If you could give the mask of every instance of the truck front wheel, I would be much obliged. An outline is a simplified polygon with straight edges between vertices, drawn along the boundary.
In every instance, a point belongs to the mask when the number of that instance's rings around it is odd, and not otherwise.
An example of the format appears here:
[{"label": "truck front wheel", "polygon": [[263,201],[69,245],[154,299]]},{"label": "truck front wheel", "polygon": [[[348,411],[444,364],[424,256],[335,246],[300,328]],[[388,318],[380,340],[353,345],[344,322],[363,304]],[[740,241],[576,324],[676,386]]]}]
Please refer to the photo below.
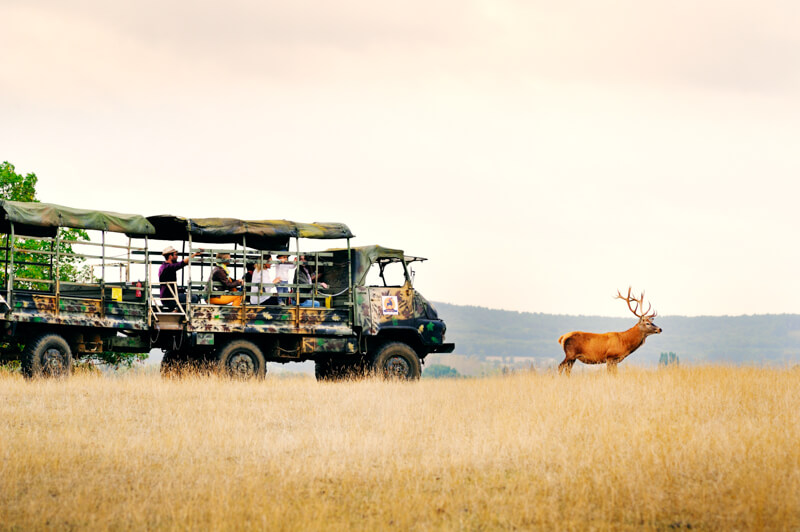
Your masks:
[{"label": "truck front wheel", "polygon": [[73,361],[71,350],[67,342],[59,334],[42,334],[28,342],[23,352],[22,361],[22,373],[27,378],[47,377],[58,378],[68,377],[71,372]]},{"label": "truck front wheel", "polygon": [[399,342],[393,342],[382,345],[376,352],[372,358],[372,369],[376,376],[387,379],[415,380],[420,378],[421,372],[421,366],[419,358],[417,354],[409,345]]},{"label": "truck front wheel", "polygon": [[251,342],[244,340],[236,340],[227,344],[218,351],[217,356],[218,365],[223,375],[241,379],[249,379],[254,378],[263,379],[266,374],[266,363],[263,354],[259,348]]}]

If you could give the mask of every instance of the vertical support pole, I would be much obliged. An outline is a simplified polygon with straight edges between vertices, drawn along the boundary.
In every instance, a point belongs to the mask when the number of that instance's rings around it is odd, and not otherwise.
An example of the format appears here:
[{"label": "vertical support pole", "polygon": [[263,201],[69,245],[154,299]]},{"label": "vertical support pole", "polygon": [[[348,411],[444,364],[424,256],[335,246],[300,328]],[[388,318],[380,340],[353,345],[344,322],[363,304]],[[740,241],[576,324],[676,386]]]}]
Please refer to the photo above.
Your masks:
[{"label": "vertical support pole", "polygon": [[352,269],[352,253],[351,249],[350,238],[347,238],[347,248],[348,270],[348,287],[351,305],[348,313],[349,317],[349,324],[351,328],[354,326],[354,321],[355,317],[354,314],[355,304],[356,306],[355,295],[353,290]]},{"label": "vertical support pole", "polygon": [[[185,240],[182,242],[182,246],[181,253],[185,261],[186,253],[186,242]],[[185,268],[180,270],[181,276],[181,284],[184,285],[185,283],[185,274],[184,272]],[[190,246],[190,254],[191,252],[191,244]]]},{"label": "vertical support pole", "polygon": [[7,284],[9,267],[9,235],[10,234],[6,233],[5,238],[5,245],[4,252],[5,250],[4,259],[4,275],[5,273],[4,279]]},{"label": "vertical support pole", "polygon": [[233,278],[235,279],[237,275],[238,264],[236,259],[237,257],[238,247],[238,243],[234,242],[234,251],[232,255],[233,271]]},{"label": "vertical support pole", "polygon": [[[299,241],[299,236],[295,238],[296,248],[296,259],[294,271],[295,271],[295,281],[299,279],[298,271],[299,265],[300,250]],[[296,305],[299,309],[300,304],[300,293],[299,288],[295,286],[295,301]],[[298,321],[299,319],[299,311],[298,309],[297,315],[298,313]]]},{"label": "vertical support pole", "polygon": [[106,264],[106,232],[104,229],[101,233],[101,278],[100,282],[101,294],[101,307],[100,311],[101,317],[105,317],[105,312],[106,296],[105,292]]},{"label": "vertical support pole", "polygon": [[149,329],[152,322],[152,297],[150,279],[150,267],[149,244],[149,237],[145,235],[145,244],[144,248],[145,264],[145,301],[147,317],[147,325]]},{"label": "vertical support pole", "polygon": [[[192,264],[190,261],[185,269],[188,271],[186,275],[187,279],[186,294],[185,306],[187,318],[191,315],[192,291]],[[192,238],[191,234],[188,235],[189,251],[190,256],[193,252],[193,247]],[[202,275],[202,269],[201,271],[201,277]]]},{"label": "vertical support pole", "polygon": [[126,276],[125,283],[130,285],[130,279],[131,259],[131,255],[132,237],[129,237],[128,240],[127,254],[126,271]]},{"label": "vertical support pole", "polygon": [[248,298],[246,296],[248,288],[246,279],[245,278],[247,271],[247,257],[246,234],[245,234],[242,241],[243,245],[243,269],[242,296],[241,311],[242,328],[246,327],[247,315],[247,309],[246,307]]},{"label": "vertical support pole", "polygon": [[259,260],[259,283],[255,299],[257,306],[262,304],[261,300],[263,291],[264,277],[266,272],[264,262],[264,251],[260,249]]},{"label": "vertical support pole", "polygon": [[[312,301],[317,301],[317,294],[319,279],[319,253],[315,251],[314,255],[315,269],[314,277],[312,281]],[[316,304],[312,303],[312,308],[314,308]]]},{"label": "vertical support pole", "polygon": [[55,288],[55,301],[56,315],[60,315],[60,276],[61,254],[61,246],[60,231],[56,231],[55,244],[56,252],[55,267],[56,269],[54,278]]},{"label": "vertical support pole", "polygon": [[58,236],[58,230],[56,233],[56,238],[50,241],[49,268],[49,279],[52,283],[51,284],[53,291],[55,288],[54,267],[54,245]]},{"label": "vertical support pole", "polygon": [[13,307],[13,294],[14,270],[14,260],[15,238],[14,226],[13,222],[10,222],[11,231],[10,242],[10,250],[8,262],[9,268],[7,279],[8,279],[7,301],[10,311]]}]

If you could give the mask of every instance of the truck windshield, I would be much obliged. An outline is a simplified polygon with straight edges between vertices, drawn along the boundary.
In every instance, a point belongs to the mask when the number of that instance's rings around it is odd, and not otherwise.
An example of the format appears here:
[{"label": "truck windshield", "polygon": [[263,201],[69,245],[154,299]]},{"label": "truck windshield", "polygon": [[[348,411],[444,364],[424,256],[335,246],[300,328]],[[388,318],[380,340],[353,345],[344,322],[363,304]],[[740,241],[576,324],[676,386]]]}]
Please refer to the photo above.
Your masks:
[{"label": "truck windshield", "polygon": [[404,285],[406,281],[406,276],[404,267],[402,262],[393,261],[391,262],[388,261],[384,262],[377,262],[372,265],[366,277],[368,287],[369,286],[399,287]]}]

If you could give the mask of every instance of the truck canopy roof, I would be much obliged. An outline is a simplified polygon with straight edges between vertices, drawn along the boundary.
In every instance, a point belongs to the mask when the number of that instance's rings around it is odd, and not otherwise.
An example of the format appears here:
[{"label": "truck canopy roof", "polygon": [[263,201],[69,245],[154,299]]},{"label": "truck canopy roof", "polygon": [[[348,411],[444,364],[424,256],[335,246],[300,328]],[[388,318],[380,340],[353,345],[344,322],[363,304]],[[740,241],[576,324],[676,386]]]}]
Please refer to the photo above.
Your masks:
[{"label": "truck canopy roof", "polygon": [[155,227],[155,238],[166,240],[176,239],[187,240],[190,234],[194,242],[223,243],[241,242],[244,237],[248,248],[266,250],[283,250],[288,249],[289,238],[330,239],[350,238],[354,236],[345,224],[337,223],[302,223],[283,220],[242,220],[231,218],[187,218],[169,215],[150,216],[146,219]]},{"label": "truck canopy roof", "polygon": [[153,216],[146,218],[140,215],[81,209],[46,203],[0,200],[0,232],[8,233],[13,222],[15,234],[44,237],[54,237],[59,227],[119,232],[135,237],[149,236],[161,240],[188,240],[190,234],[194,241],[213,243],[237,243],[245,239],[248,247],[266,250],[288,249],[289,238],[332,239],[350,238],[354,236],[344,223],[301,223],[284,220],[242,220],[231,218],[188,218],[170,215]]},{"label": "truck canopy roof", "polygon": [[133,214],[123,214],[114,212],[80,209],[45,203],[33,202],[20,202],[8,200],[0,200],[0,209],[3,215],[0,221],[0,232],[10,233],[10,223],[14,223],[15,234],[44,237],[54,237],[59,227],[108,231],[124,233],[134,236],[154,235],[155,231],[153,225],[142,216]]}]

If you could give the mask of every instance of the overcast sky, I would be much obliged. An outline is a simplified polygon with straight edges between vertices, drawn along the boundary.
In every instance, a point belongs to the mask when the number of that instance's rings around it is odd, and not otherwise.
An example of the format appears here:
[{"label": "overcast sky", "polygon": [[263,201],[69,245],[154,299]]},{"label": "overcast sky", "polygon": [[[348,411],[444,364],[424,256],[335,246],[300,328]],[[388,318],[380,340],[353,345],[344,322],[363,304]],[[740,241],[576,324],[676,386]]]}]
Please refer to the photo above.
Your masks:
[{"label": "overcast sky", "polygon": [[379,243],[431,259],[417,270],[417,287],[432,300],[532,312],[626,316],[628,307],[612,298],[618,289],[644,290],[661,315],[727,315],[800,312],[798,221],[800,141],[800,2],[719,0],[658,2],[622,1],[451,0],[392,3],[361,0],[110,2],[103,0],[0,0],[0,159],[16,165],[18,173],[36,172],[40,200],[77,207],[139,213],[345,222],[357,236],[354,245]]}]

